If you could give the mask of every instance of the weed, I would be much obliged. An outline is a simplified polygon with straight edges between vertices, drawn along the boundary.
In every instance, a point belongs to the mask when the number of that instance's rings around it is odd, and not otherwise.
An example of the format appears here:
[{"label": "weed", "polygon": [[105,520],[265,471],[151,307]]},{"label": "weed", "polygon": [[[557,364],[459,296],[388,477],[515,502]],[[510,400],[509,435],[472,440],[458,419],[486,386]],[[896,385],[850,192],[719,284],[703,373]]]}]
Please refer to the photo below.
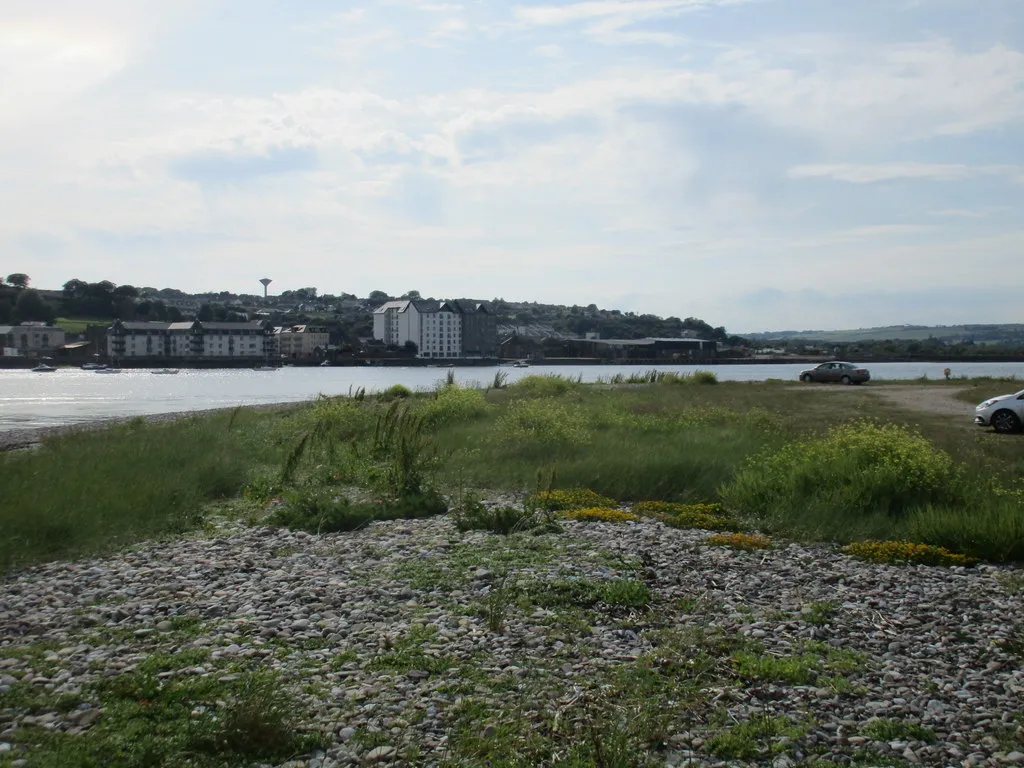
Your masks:
[{"label": "weed", "polygon": [[433,626],[412,628],[405,636],[389,642],[390,648],[379,654],[370,661],[370,669],[387,670],[404,673],[414,670],[418,670],[430,673],[441,673],[454,665],[454,661],[451,657],[429,652],[423,647],[436,639],[437,628]]},{"label": "weed", "polygon": [[568,446],[586,444],[590,438],[583,415],[569,405],[556,399],[548,397],[516,401],[510,404],[507,409],[496,421],[496,439],[500,442],[541,446]]},{"label": "weed", "polygon": [[390,402],[394,400],[410,398],[413,393],[407,386],[400,384],[395,384],[382,391],[376,396],[383,402]]},{"label": "weed", "polygon": [[734,654],[733,661],[736,672],[741,678],[748,680],[761,680],[767,682],[781,682],[797,685],[806,685],[814,682],[821,670],[821,659],[813,654],[804,654],[789,656],[777,656],[741,651]]},{"label": "weed", "polygon": [[905,720],[879,718],[868,721],[862,730],[862,734],[876,741],[914,740],[933,744],[936,740],[936,734],[934,730],[925,726]]},{"label": "weed", "polygon": [[465,496],[452,510],[452,518],[458,530],[464,532],[472,530],[486,530],[503,535],[535,529],[539,526],[544,526],[547,521],[538,511],[527,507],[519,508],[505,505],[488,507],[472,494]]},{"label": "weed", "polygon": [[805,622],[817,625],[824,625],[829,623],[838,613],[839,603],[835,601],[819,601],[804,606],[801,612],[801,617]]},{"label": "weed", "polygon": [[917,564],[941,566],[969,566],[977,562],[972,558],[951,552],[941,547],[903,541],[865,541],[852,543],[844,547],[842,551],[868,562],[898,564]]},{"label": "weed", "polygon": [[586,509],[566,510],[561,513],[562,517],[573,520],[587,522],[632,522],[640,519],[637,515],[617,509],[597,508],[588,508]]},{"label": "weed", "polygon": [[560,511],[593,508],[614,508],[616,505],[615,501],[585,488],[568,488],[570,489],[541,490],[535,494],[528,500],[550,511]]},{"label": "weed", "polygon": [[791,740],[806,734],[807,727],[796,725],[786,718],[772,716],[766,712],[739,723],[712,736],[708,743],[709,750],[715,755],[727,759],[751,760],[768,757],[777,751],[777,740],[784,738]]},{"label": "weed", "polygon": [[772,545],[771,539],[765,536],[757,534],[733,533],[719,534],[711,536],[706,540],[709,545],[730,547],[732,549],[747,551],[761,550],[770,548]]}]

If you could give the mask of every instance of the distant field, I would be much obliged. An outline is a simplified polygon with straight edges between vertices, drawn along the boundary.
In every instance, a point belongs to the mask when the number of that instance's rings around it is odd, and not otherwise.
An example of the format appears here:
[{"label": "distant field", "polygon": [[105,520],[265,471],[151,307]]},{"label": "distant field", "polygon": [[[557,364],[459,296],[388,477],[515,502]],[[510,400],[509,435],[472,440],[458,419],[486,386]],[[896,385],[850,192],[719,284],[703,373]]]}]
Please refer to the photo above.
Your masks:
[{"label": "distant field", "polygon": [[1003,325],[967,325],[930,327],[918,326],[894,326],[859,329],[824,331],[783,331],[760,334],[750,334],[750,337],[765,342],[774,340],[793,339],[808,341],[839,342],[849,343],[867,341],[900,340],[919,341],[931,338],[944,341],[956,341],[970,339],[978,343],[990,343],[1012,341],[1024,341],[1024,324],[1005,324]]},{"label": "distant field", "polygon": [[114,321],[110,319],[69,318],[57,318],[55,324],[69,333],[83,333],[88,325],[109,324]]}]

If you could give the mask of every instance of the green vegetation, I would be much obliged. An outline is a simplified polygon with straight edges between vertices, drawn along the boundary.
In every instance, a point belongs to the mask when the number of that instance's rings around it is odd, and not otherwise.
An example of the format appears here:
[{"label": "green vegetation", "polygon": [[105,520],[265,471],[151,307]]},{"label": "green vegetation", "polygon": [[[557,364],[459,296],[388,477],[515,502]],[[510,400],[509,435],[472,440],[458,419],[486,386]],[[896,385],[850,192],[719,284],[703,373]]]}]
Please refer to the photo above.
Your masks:
[{"label": "green vegetation", "polygon": [[74,433],[49,440],[37,451],[0,454],[0,570],[6,571],[35,562],[90,554],[144,539],[183,532],[202,523],[205,503],[238,495],[254,469],[281,462],[281,449],[263,437],[295,409],[276,411],[225,413],[185,418],[172,422],[152,424],[139,420],[91,432]]},{"label": "green vegetation", "polygon": [[[38,561],[96,552],[143,538],[177,533],[199,525],[213,502],[249,517],[321,532],[356,528],[372,520],[437,514],[447,509],[442,490],[459,497],[465,487],[534,492],[527,511],[468,506],[457,516],[460,527],[509,533],[554,523],[550,512],[574,508],[612,510],[631,503],[635,513],[673,525],[837,541],[896,540],[944,548],[955,554],[996,561],[1024,560],[1023,457],[1015,440],[952,427],[947,419],[906,414],[865,393],[845,393],[841,402],[829,391],[796,391],[788,384],[728,382],[710,386],[679,386],[667,380],[628,388],[587,385],[555,377],[530,377],[501,389],[474,390],[443,381],[436,390],[383,402],[373,397],[323,398],[302,406],[189,417],[170,423],[141,422],[49,440],[40,450],[0,455],[1,564],[5,571]],[[547,483],[537,483],[538,469],[551,474]]]},{"label": "green vegetation", "polygon": [[930,728],[904,720],[884,719],[875,719],[868,722],[862,730],[864,735],[876,741],[915,740],[931,743],[936,740],[936,733]]},{"label": "green vegetation", "polygon": [[[43,768],[79,767],[154,768],[188,765],[197,768],[227,768],[259,760],[280,762],[324,744],[321,735],[301,733],[297,728],[301,711],[295,698],[274,674],[262,671],[248,671],[219,677],[189,673],[188,668],[206,661],[205,652],[185,651],[175,654],[154,654],[141,661],[135,671],[102,680],[80,696],[81,705],[102,711],[91,728],[76,736],[33,725],[17,728],[9,740],[31,749],[31,765]],[[11,697],[8,693],[0,704],[10,712],[26,714],[39,710],[38,703],[29,698]],[[79,701],[68,701],[64,712],[79,706]]]}]

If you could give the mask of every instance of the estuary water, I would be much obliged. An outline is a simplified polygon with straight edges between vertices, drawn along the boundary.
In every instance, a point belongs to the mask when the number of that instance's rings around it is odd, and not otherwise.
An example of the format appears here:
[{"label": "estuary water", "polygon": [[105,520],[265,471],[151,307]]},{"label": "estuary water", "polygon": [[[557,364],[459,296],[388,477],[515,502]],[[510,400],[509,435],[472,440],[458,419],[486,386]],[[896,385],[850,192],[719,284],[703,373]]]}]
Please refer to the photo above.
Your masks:
[{"label": "estuary water", "polygon": [[[66,425],[114,417],[125,417],[249,405],[303,401],[323,395],[345,395],[364,387],[369,394],[399,383],[417,391],[431,389],[451,371],[460,384],[488,386],[498,371],[506,373],[509,384],[526,375],[560,375],[592,382],[619,374],[629,375],[645,371],[651,366],[597,365],[538,365],[527,368],[499,367],[457,367],[448,369],[420,367],[288,367],[269,372],[240,369],[206,370],[182,370],[176,375],[156,375],[146,369],[126,370],[114,375],[64,368],[52,373],[36,373],[29,370],[0,370],[0,430]],[[1024,387],[1024,363],[874,363],[869,367],[873,380],[941,378],[945,367],[950,366],[954,377],[967,376],[1017,377],[1021,384],[995,388],[994,395]],[[657,370],[692,374],[699,370],[713,370],[720,381],[752,381],[779,379],[794,381],[807,364],[731,364],[710,366],[657,366]]]}]

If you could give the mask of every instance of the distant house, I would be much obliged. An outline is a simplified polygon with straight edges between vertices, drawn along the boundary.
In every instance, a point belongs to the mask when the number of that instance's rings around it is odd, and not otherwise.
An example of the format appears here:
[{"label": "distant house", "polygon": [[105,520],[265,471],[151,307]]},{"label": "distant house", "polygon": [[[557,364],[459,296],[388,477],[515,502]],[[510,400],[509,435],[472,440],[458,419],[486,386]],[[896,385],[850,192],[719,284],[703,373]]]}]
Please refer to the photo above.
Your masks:
[{"label": "distant house", "polygon": [[429,358],[494,357],[498,350],[495,318],[483,304],[470,305],[464,302],[424,300],[398,300],[385,303],[374,310],[374,338],[389,345],[404,346],[410,342],[416,345],[418,357]]},{"label": "distant house", "polygon": [[19,325],[12,325],[0,326],[0,347],[5,355],[10,355],[30,357],[37,357],[53,353],[55,349],[65,344],[66,334],[62,328],[42,323],[23,323]]},{"label": "distant house", "polygon": [[310,325],[295,325],[293,326],[279,327],[274,329],[276,340],[277,352],[282,358],[297,359],[311,359],[327,350],[329,343],[329,333],[327,328]]}]

